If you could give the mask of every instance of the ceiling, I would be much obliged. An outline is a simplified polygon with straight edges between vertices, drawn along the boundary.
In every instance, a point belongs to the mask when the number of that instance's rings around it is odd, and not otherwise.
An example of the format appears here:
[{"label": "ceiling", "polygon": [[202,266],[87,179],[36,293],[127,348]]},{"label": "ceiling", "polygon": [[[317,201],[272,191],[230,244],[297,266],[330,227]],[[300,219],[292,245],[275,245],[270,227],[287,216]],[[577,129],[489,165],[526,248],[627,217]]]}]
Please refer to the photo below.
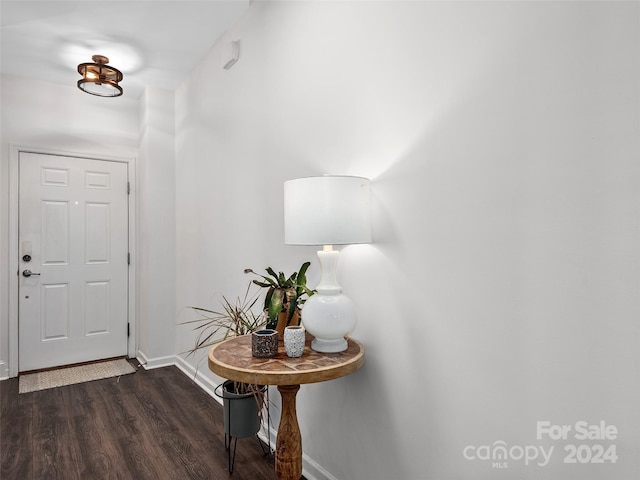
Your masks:
[{"label": "ceiling", "polygon": [[138,99],[146,86],[154,86],[173,90],[182,82],[218,39],[249,8],[250,0],[144,0],[140,1],[122,0],[109,1],[93,0],[58,1],[54,0],[0,0],[0,73],[37,79],[64,85],[75,86],[80,77],[77,71],[77,64],[91,61],[91,56],[97,54],[109,57],[109,64],[123,72],[124,78],[121,84],[125,96]]}]

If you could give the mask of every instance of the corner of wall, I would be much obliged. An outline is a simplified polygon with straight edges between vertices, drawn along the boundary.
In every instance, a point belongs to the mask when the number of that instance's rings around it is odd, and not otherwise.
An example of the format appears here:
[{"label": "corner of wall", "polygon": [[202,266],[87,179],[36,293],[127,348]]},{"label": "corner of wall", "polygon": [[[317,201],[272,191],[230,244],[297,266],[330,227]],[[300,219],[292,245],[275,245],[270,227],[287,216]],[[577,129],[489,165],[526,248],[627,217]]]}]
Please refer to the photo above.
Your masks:
[{"label": "corner of wall", "polygon": [[163,367],[172,366],[176,364],[176,357],[172,355],[168,356],[150,358],[144,353],[140,350],[137,351],[136,358],[140,364],[145,370],[149,370]]}]

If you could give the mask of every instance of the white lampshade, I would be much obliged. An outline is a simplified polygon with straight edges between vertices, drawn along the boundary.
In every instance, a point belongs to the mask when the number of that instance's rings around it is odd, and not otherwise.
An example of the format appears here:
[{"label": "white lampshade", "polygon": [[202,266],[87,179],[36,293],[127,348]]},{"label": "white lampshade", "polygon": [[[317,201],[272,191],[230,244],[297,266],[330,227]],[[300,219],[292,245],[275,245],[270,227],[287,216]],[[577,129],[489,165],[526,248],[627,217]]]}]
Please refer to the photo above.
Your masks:
[{"label": "white lampshade", "polygon": [[286,181],[284,185],[284,207],[285,243],[296,245],[339,245],[371,242],[371,213],[369,180],[361,177],[347,176],[328,176],[310,177]]}]

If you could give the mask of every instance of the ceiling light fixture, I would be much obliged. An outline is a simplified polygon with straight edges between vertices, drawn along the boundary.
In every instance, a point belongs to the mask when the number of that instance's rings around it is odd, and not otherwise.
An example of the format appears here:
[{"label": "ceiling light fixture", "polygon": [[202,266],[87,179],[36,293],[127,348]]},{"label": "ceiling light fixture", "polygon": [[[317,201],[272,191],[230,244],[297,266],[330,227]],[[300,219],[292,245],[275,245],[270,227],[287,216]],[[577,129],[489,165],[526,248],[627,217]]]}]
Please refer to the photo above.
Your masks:
[{"label": "ceiling light fixture", "polygon": [[104,97],[116,97],[123,95],[123,90],[118,84],[123,78],[123,74],[117,69],[108,65],[109,60],[106,56],[94,55],[92,59],[94,63],[83,63],[78,65],[78,72],[84,77],[76,83],[78,88],[89,94]]}]

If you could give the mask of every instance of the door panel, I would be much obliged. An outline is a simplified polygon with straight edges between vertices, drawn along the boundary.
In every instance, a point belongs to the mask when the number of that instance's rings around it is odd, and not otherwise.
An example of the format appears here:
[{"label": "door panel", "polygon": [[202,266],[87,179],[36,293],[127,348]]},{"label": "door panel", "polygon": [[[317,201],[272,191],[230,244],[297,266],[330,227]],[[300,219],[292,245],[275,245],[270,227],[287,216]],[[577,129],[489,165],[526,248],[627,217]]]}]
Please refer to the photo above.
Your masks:
[{"label": "door panel", "polygon": [[19,201],[20,271],[31,270],[35,275],[26,277],[21,274],[19,288],[19,370],[24,371],[82,362],[127,354],[128,292],[128,216],[127,165],[123,163],[51,155],[20,152],[19,163],[20,188]]},{"label": "door panel", "polygon": [[110,263],[110,253],[109,249],[111,236],[110,228],[111,224],[110,211],[110,204],[86,203],[85,234],[85,240],[86,264]]},{"label": "door panel", "polygon": [[41,217],[42,221],[42,260],[44,265],[69,265],[69,250],[70,246],[69,231],[69,207],[68,202],[54,201],[43,200]]},{"label": "door panel", "polygon": [[69,327],[70,323],[69,314],[69,285],[65,283],[63,284],[49,284],[41,286],[42,295],[41,296],[42,305],[40,322],[41,326],[41,341],[46,341],[69,338]]},{"label": "door panel", "polygon": [[95,282],[87,282],[85,292],[85,313],[84,317],[85,321],[85,331],[87,335],[92,335],[101,334],[109,332],[110,326],[110,282],[103,281]]}]

